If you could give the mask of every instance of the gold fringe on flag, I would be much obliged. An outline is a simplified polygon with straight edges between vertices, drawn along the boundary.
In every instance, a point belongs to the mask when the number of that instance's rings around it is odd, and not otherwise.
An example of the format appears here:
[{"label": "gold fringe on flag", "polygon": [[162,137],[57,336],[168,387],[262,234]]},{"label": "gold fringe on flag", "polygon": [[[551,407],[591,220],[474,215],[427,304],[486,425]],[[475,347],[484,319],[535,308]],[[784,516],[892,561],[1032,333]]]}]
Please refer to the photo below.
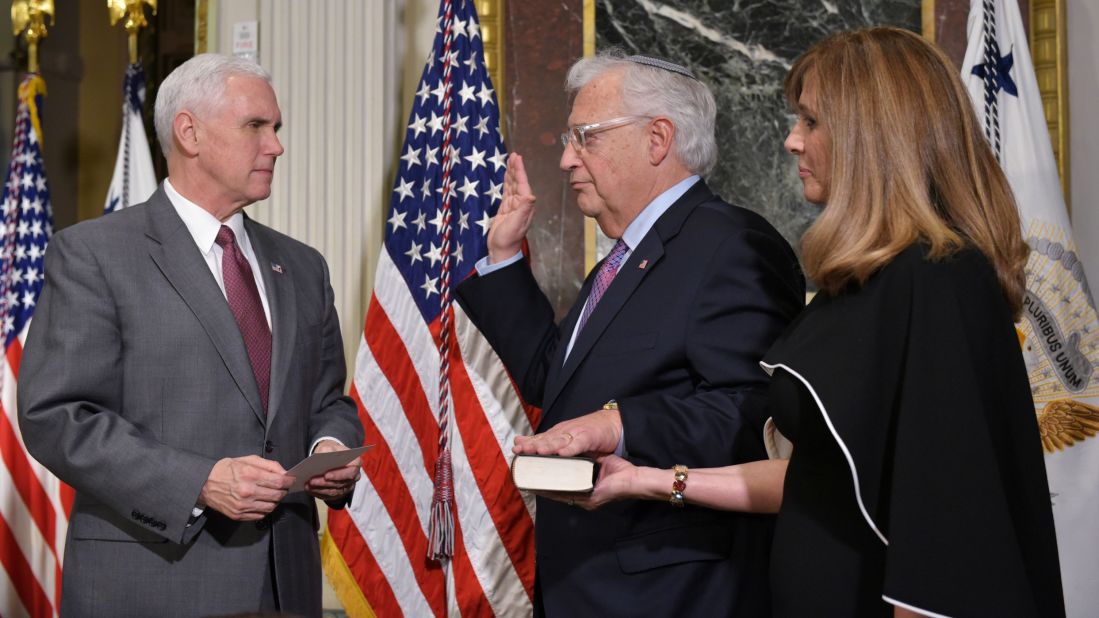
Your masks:
[{"label": "gold fringe on flag", "polygon": [[45,81],[41,76],[34,74],[28,76],[19,87],[19,98],[28,107],[31,121],[34,131],[39,142],[39,147],[44,150],[44,137],[39,117],[38,108],[34,99],[38,96],[46,96],[47,92]]},{"label": "gold fringe on flag", "polygon": [[345,561],[341,552],[334,542],[326,527],[321,540],[321,555],[323,569],[330,583],[344,607],[345,611],[350,618],[376,618],[375,612],[367,600]]}]

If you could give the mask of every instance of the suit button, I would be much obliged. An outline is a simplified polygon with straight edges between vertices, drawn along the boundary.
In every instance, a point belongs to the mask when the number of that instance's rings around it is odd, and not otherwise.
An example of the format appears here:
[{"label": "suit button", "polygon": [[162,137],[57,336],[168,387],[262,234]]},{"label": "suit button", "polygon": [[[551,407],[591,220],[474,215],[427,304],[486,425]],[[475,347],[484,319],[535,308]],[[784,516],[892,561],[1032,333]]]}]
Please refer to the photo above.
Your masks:
[{"label": "suit button", "polygon": [[265,516],[264,518],[256,522],[255,525],[256,529],[262,531],[267,530],[270,526],[269,518]]},{"label": "suit button", "polygon": [[274,445],[272,441],[271,440],[267,440],[264,445],[264,449],[266,453],[271,453],[274,449]]}]

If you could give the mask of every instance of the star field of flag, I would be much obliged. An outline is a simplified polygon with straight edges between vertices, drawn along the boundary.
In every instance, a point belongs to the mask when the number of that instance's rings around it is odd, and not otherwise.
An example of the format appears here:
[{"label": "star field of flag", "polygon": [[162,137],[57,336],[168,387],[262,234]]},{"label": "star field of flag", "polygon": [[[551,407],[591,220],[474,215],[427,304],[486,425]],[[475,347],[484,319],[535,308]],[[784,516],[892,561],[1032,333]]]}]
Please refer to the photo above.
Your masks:
[{"label": "star field of flag", "polygon": [[[2,260],[0,264],[0,310],[5,348],[21,333],[33,313],[37,299],[44,283],[43,269],[45,248],[52,229],[49,191],[46,179],[39,136],[33,126],[29,107],[21,102],[17,114],[12,153],[1,200],[4,222]],[[39,105],[40,97],[35,97],[35,105]]]},{"label": "star field of flag", "polygon": [[444,249],[443,181],[445,108],[444,62],[450,64],[451,93],[451,142],[448,150],[453,162],[448,184],[451,195],[450,280],[454,286],[468,276],[477,260],[487,253],[487,231],[501,200],[507,152],[499,131],[499,108],[485,65],[480,29],[473,12],[472,1],[455,2],[451,50],[444,59],[443,9],[438,17],[434,44],[419,84],[408,124],[386,228],[385,247],[404,278],[426,322],[431,322],[440,314],[440,279]]}]

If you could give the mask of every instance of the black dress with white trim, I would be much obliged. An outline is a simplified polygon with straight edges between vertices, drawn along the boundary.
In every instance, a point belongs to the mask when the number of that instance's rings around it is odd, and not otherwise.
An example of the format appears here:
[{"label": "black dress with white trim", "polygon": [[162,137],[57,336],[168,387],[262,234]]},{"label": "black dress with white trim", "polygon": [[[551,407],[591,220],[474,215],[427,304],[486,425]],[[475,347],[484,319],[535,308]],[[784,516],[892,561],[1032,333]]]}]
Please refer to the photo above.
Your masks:
[{"label": "black dress with white trim", "polygon": [[860,287],[832,296],[820,293],[767,354],[762,365],[773,373],[770,407],[778,429],[794,443],[773,544],[771,569],[775,616],[891,616],[894,604],[932,616],[1064,616],[1064,609],[1052,516],[1033,404],[1011,316],[992,267],[978,251],[966,250],[945,260],[929,261],[922,246],[912,246]]}]

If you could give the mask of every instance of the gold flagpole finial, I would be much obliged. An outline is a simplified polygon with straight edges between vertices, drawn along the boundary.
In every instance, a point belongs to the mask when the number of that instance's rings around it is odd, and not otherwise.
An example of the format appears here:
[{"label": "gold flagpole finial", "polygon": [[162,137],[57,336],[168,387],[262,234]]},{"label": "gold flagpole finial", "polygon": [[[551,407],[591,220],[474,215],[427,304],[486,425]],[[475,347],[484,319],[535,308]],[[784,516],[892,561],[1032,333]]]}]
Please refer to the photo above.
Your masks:
[{"label": "gold flagpole finial", "polygon": [[11,11],[13,34],[17,37],[25,32],[25,36],[28,46],[28,73],[39,73],[38,57],[37,50],[39,41],[47,36],[47,28],[46,19],[48,15],[50,27],[54,24],[54,0],[13,0]]},{"label": "gold flagpole finial", "polygon": [[129,60],[132,65],[138,63],[137,40],[139,30],[148,25],[144,11],[144,5],[151,7],[153,16],[157,12],[156,0],[107,0],[107,4],[110,18],[110,24],[114,26],[125,17],[124,27],[128,34],[129,46]]}]

